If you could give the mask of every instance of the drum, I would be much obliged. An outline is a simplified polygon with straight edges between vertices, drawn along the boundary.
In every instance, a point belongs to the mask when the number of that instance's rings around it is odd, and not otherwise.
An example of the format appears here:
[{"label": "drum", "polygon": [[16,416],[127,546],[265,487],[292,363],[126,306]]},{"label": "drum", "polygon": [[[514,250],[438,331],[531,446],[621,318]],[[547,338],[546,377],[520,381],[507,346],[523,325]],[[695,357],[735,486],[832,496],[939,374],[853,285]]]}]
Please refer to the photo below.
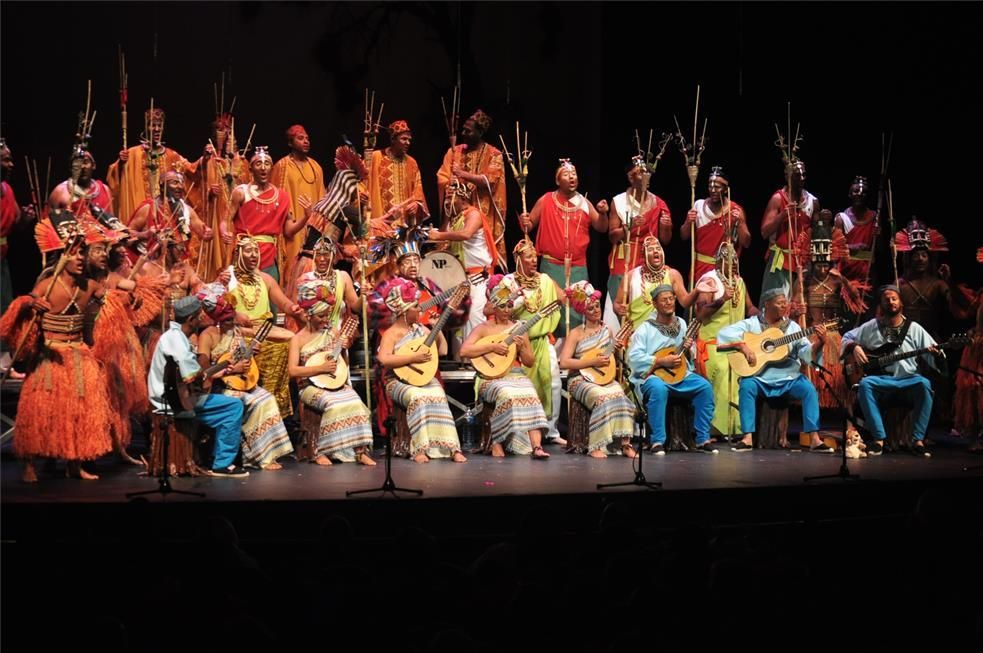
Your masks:
[{"label": "drum", "polygon": [[465,281],[467,277],[464,267],[456,257],[447,252],[434,251],[427,254],[421,259],[419,277],[431,279],[442,291],[447,290]]}]

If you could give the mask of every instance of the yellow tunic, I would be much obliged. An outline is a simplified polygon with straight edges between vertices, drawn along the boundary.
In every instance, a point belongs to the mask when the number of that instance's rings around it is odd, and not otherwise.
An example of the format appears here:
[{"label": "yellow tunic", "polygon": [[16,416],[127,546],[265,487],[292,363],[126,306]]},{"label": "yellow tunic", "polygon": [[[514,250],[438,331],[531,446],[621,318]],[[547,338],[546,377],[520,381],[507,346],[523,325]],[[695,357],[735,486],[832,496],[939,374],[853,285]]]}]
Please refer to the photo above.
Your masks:
[{"label": "yellow tunic", "polygon": [[[299,163],[287,155],[275,164],[272,173],[272,183],[288,192],[292,200],[291,213],[294,219],[304,215],[304,210],[299,200],[300,195],[304,195],[314,204],[325,195],[325,183],[323,170],[315,160],[309,157],[305,162]],[[306,230],[302,229],[290,239],[281,239],[280,250],[285,269],[281,271],[281,280],[293,278],[292,271],[297,255],[302,247],[306,236]]]},{"label": "yellow tunic", "polygon": [[113,196],[115,213],[124,224],[128,224],[134,212],[146,199],[159,196],[160,182],[167,171],[174,170],[183,173],[188,164],[187,160],[175,151],[165,146],[161,162],[158,158],[157,168],[152,171],[149,167],[150,158],[146,146],[138,145],[128,149],[128,161],[124,164],[118,160],[108,168],[106,179]]},{"label": "yellow tunic", "polygon": [[[251,178],[248,161],[237,155],[230,160],[215,157],[201,158],[186,166],[185,178],[188,185],[187,201],[194,209],[205,225],[212,229],[215,238],[209,243],[203,243],[194,235],[189,250],[189,261],[196,266],[196,271],[202,279],[211,280],[215,278],[220,270],[228,266],[231,259],[231,251],[219,238],[219,225],[224,222],[231,233],[235,230],[232,228],[231,195],[235,186],[249,182]],[[208,189],[213,185],[219,185],[219,193],[216,197],[208,195]],[[207,208],[203,199],[208,198]],[[201,266],[197,265],[201,254]],[[198,251],[203,247],[204,252]]]},{"label": "yellow tunic", "polygon": [[416,160],[407,154],[402,160],[393,159],[380,150],[374,150],[372,154],[369,168],[368,191],[372,219],[379,219],[394,207],[410,199],[419,200],[426,211],[426,202],[423,192],[421,173]]}]

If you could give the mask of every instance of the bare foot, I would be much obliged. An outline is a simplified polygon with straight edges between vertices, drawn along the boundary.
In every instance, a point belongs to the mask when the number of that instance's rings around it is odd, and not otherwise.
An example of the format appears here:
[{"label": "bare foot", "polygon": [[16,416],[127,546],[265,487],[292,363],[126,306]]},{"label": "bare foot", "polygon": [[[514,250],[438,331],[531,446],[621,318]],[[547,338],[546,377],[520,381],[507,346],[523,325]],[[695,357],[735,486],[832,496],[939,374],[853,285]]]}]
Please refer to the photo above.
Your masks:
[{"label": "bare foot", "polygon": [[146,466],[145,461],[141,459],[139,460],[134,458],[127,452],[125,448],[121,447],[118,452],[125,462],[132,465],[141,466]]},{"label": "bare foot", "polygon": [[635,450],[631,445],[626,444],[622,446],[622,452],[625,457],[630,458],[634,458],[638,455]]},{"label": "bare foot", "polygon": [[426,454],[420,453],[413,457],[413,461],[420,464],[431,462],[429,458]]},{"label": "bare foot", "polygon": [[363,465],[370,466],[375,466],[377,463],[370,457],[368,453],[363,451],[358,454],[356,458],[356,462]]},{"label": "bare foot", "polygon": [[261,466],[261,469],[265,471],[276,471],[282,469],[282,465],[276,461]]},{"label": "bare foot", "polygon": [[70,478],[77,478],[83,480],[97,480],[99,476],[88,472],[83,469],[80,462],[70,462],[65,475]]},{"label": "bare foot", "polygon": [[452,461],[458,463],[463,463],[467,462],[467,458],[459,450],[452,455]]},{"label": "bare foot", "polygon": [[22,482],[27,483],[37,483],[38,479],[35,467],[33,463],[29,462],[24,465],[21,477]]},{"label": "bare foot", "polygon": [[328,457],[322,454],[318,456],[314,459],[314,463],[321,466],[330,466],[333,464],[328,458]]},{"label": "bare foot", "polygon": [[541,446],[533,448],[532,457],[535,459],[546,459],[550,457],[550,454],[546,452]]},{"label": "bare foot", "polygon": [[505,457],[505,452],[503,446],[499,443],[493,443],[490,449],[490,453],[492,457]]},{"label": "bare foot", "polygon": [[603,459],[608,457],[607,454],[599,449],[591,450],[588,455],[593,458]]}]

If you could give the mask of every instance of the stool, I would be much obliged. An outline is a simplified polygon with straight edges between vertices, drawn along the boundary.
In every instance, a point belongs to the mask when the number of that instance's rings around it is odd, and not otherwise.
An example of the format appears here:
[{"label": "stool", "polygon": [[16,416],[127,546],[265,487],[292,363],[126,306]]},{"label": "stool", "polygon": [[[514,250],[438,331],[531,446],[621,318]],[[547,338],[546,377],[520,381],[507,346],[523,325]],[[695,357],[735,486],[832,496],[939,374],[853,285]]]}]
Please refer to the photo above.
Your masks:
[{"label": "stool", "polygon": [[482,400],[482,408],[479,414],[479,424],[480,438],[478,447],[474,451],[474,453],[490,454],[492,445],[491,428],[491,417],[495,408],[495,404]]},{"label": "stool", "polygon": [[666,427],[667,439],[664,447],[666,451],[677,450],[686,451],[695,449],[695,434],[693,430],[693,421],[691,411],[691,405],[688,399],[670,397],[667,404],[666,413]]},{"label": "stool", "polygon": [[566,451],[569,453],[576,453],[580,454],[587,453],[589,444],[589,428],[591,413],[581,402],[571,399],[568,418],[567,439],[568,443]]},{"label": "stool", "polygon": [[164,448],[163,428],[166,421],[169,432],[167,440],[169,444],[167,453],[170,476],[188,475],[193,476],[205,475],[205,471],[196,462],[196,453],[199,437],[198,423],[193,418],[175,418],[154,413],[151,417],[151,449],[148,472],[152,476],[158,476],[162,472]]},{"label": "stool", "polygon": [[882,418],[887,436],[885,445],[893,451],[904,449],[910,449],[914,444],[912,406],[906,402],[902,401],[891,401],[890,405],[882,408]]},{"label": "stool", "polygon": [[389,437],[393,437],[392,444],[392,456],[410,457],[410,447],[411,435],[408,427],[405,409],[394,400],[392,403],[392,415],[395,425],[395,433],[390,432]]},{"label": "stool", "polygon": [[295,446],[295,457],[298,462],[313,461],[317,455],[317,441],[319,436],[321,413],[306,405],[302,401],[298,401],[299,435],[299,439]]},{"label": "stool", "polygon": [[757,428],[753,436],[754,447],[764,449],[787,448],[788,444],[787,434],[788,430],[790,400],[785,397],[765,398],[758,404],[757,415]]}]

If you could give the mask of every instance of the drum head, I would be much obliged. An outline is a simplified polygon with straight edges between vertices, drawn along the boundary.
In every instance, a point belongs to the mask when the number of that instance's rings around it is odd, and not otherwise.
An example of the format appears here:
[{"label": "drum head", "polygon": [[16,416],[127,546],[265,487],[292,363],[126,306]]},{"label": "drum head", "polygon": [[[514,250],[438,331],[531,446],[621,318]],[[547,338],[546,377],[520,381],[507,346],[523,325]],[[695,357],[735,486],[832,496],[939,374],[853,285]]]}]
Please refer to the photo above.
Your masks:
[{"label": "drum head", "polygon": [[446,252],[435,251],[427,254],[422,258],[420,266],[420,276],[431,280],[442,290],[446,290],[465,281],[467,277],[464,267],[456,257]]}]

